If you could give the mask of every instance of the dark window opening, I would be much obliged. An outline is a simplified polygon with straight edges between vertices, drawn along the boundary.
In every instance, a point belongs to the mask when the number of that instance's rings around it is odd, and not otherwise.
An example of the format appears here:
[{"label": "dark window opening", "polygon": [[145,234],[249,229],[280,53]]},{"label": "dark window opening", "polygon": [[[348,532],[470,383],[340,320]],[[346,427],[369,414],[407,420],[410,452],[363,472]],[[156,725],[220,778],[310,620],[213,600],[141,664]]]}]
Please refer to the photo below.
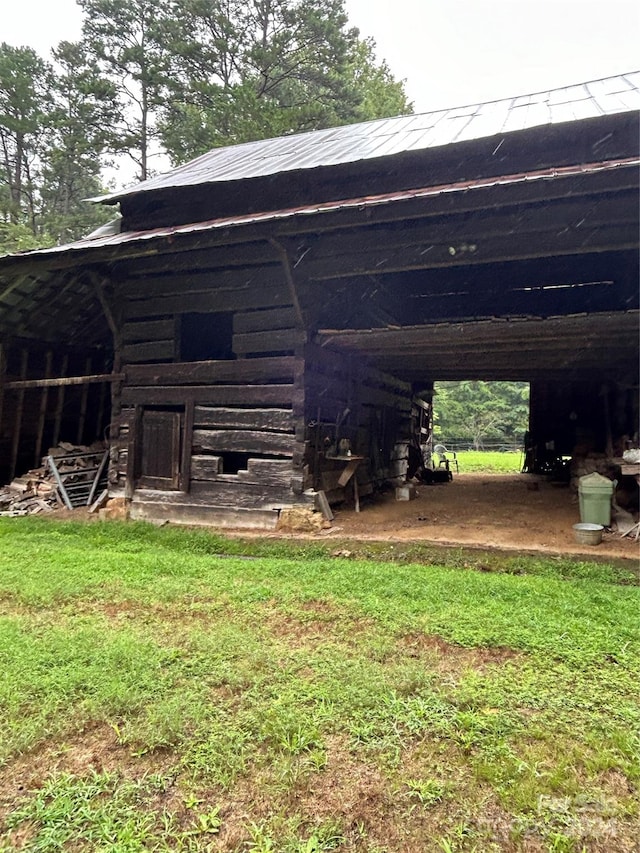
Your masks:
[{"label": "dark window opening", "polygon": [[233,349],[233,314],[229,312],[217,313],[186,313],[181,315],[180,354],[180,361],[186,361],[230,360],[236,358]]},{"label": "dark window opening", "polygon": [[224,474],[237,474],[242,470],[247,470],[249,459],[255,458],[255,454],[244,453],[240,452],[224,452],[222,464]]}]

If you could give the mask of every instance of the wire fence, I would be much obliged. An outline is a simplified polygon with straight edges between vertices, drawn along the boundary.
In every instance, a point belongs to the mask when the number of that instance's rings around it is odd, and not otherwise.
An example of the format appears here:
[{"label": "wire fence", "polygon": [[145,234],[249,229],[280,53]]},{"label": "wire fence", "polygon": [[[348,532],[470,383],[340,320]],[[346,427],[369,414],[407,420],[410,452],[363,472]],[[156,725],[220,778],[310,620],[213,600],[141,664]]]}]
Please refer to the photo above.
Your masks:
[{"label": "wire fence", "polygon": [[522,453],[524,449],[523,444],[516,442],[512,443],[498,442],[493,443],[487,442],[482,442],[480,447],[476,448],[473,443],[467,439],[448,439],[445,441],[441,439],[434,439],[434,443],[440,443],[445,445],[447,449],[455,452],[470,451],[476,451],[476,450],[489,452]]}]

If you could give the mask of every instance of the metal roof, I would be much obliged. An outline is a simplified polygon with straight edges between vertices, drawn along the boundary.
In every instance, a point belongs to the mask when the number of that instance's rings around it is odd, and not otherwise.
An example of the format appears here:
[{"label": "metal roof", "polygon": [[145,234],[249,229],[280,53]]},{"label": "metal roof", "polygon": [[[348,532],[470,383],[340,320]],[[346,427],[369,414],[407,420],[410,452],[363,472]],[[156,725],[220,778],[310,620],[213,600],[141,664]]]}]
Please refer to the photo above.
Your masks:
[{"label": "metal roof", "polygon": [[345,164],[529,129],[537,126],[582,120],[640,109],[640,70],[625,74],[537,93],[445,110],[378,120],[218,148],[168,172],[121,191],[96,199],[111,203],[126,197],[157,190],[262,177],[279,173]]}]

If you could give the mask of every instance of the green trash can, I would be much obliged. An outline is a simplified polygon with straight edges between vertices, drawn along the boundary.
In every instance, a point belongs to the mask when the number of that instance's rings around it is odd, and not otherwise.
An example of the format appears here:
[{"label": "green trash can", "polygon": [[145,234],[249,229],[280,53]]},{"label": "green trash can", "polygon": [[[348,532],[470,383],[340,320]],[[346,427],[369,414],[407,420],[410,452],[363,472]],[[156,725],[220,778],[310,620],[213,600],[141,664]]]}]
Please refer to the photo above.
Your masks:
[{"label": "green trash can", "polygon": [[606,527],[610,526],[611,520],[611,506],[614,482],[595,472],[579,478],[579,496],[580,518],[582,523],[600,524]]}]

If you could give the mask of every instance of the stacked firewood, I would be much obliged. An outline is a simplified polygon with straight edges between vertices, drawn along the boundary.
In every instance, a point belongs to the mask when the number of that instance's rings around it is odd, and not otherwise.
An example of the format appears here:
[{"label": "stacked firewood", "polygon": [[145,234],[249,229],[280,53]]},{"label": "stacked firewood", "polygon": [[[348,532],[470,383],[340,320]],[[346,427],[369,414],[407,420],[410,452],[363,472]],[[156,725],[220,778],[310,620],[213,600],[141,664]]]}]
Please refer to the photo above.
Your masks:
[{"label": "stacked firewood", "polygon": [[32,469],[22,476],[15,478],[12,483],[0,489],[0,516],[20,516],[53,511],[58,505],[56,486],[48,476],[43,466],[42,468]]},{"label": "stacked firewood", "polygon": [[[0,486],[0,516],[13,517],[49,512],[64,505],[57,488],[52,472],[47,464],[45,456],[40,467],[29,470],[5,486]],[[90,446],[76,445],[66,442],[60,442],[58,446],[48,450],[47,456],[64,457],[65,461],[63,469],[64,474],[75,470],[81,471],[87,464],[86,458],[80,457],[76,460],[70,457],[75,453],[81,454],[97,450],[104,446],[95,444]]]}]

